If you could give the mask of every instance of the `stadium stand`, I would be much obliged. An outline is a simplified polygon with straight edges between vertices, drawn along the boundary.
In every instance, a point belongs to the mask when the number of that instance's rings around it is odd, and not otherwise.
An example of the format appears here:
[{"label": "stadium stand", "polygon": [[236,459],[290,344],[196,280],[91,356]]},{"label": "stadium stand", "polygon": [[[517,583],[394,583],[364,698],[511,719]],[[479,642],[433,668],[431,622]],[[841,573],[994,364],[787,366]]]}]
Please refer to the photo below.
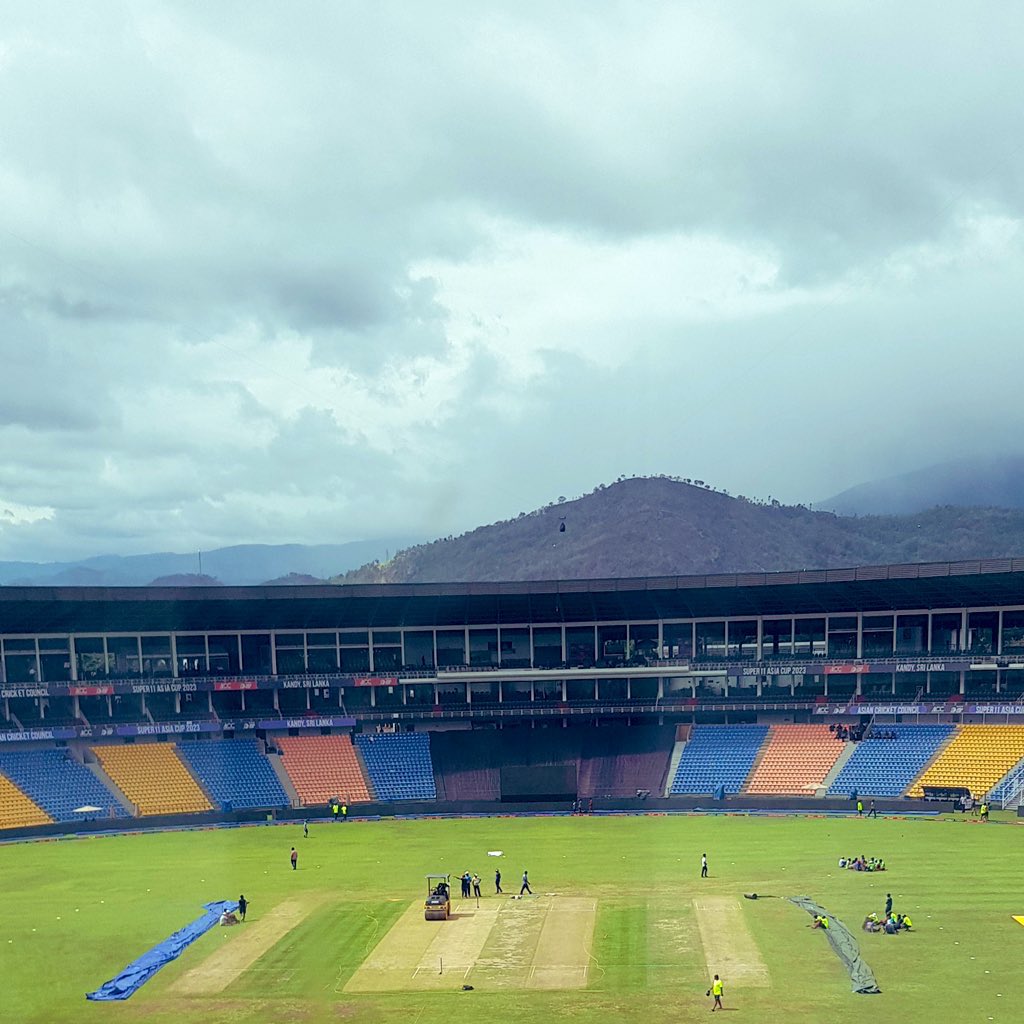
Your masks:
[{"label": "stadium stand", "polygon": [[178,752],[183,761],[222,809],[238,809],[288,806],[290,802],[273,769],[254,739],[188,741],[179,745]]},{"label": "stadium stand", "polygon": [[379,734],[357,734],[355,738],[356,749],[362,758],[377,798],[383,800],[436,800],[436,791],[430,755],[429,736],[425,733],[383,733]]},{"label": "stadium stand", "polygon": [[173,744],[146,743],[120,746],[97,746],[92,748],[106,773],[133,805],[137,806],[140,815],[194,813],[212,810],[210,802],[179,757]]},{"label": "stadium stand", "polygon": [[895,739],[866,739],[857,744],[850,758],[840,771],[828,791],[830,796],[844,796],[853,792],[882,797],[899,797],[955,731],[955,726],[946,724],[884,726],[887,732],[895,733]]},{"label": "stadium stand", "polygon": [[674,726],[636,726],[621,730],[587,729],[583,737],[578,775],[578,794],[583,798],[612,796],[634,797],[638,791],[660,796],[663,788],[676,730]]},{"label": "stadium stand", "polygon": [[480,800],[497,801],[501,797],[499,748],[497,741],[498,733],[492,730],[454,730],[434,732],[431,736],[431,747],[436,791],[440,799],[456,801],[463,800]]},{"label": "stadium stand", "polygon": [[372,797],[350,737],[336,736],[282,736],[275,741],[282,754],[282,763],[303,805],[325,805],[333,798],[351,803],[368,802]]},{"label": "stadium stand", "polygon": [[982,799],[1024,756],[1024,725],[965,725],[933,762],[908,789],[907,796],[923,796],[926,787],[947,788],[963,787],[969,790],[976,799]]},{"label": "stadium stand", "polygon": [[21,828],[51,823],[51,817],[38,806],[5,776],[0,775],[0,829]]},{"label": "stadium stand", "polygon": [[753,795],[779,794],[813,796],[843,751],[844,745],[825,724],[781,724],[771,726],[767,741],[743,791]]},{"label": "stadium stand", "polygon": [[67,821],[81,820],[84,815],[75,813],[76,808],[87,806],[99,807],[105,816],[126,817],[127,813],[117,799],[87,767],[72,758],[64,750],[45,749],[28,751],[0,751],[0,771],[12,781],[54,820]]},{"label": "stadium stand", "polygon": [[701,725],[694,728],[681,756],[671,790],[673,795],[696,794],[713,794],[720,785],[726,793],[738,793],[751,770],[768,732],[768,727],[763,725]]}]

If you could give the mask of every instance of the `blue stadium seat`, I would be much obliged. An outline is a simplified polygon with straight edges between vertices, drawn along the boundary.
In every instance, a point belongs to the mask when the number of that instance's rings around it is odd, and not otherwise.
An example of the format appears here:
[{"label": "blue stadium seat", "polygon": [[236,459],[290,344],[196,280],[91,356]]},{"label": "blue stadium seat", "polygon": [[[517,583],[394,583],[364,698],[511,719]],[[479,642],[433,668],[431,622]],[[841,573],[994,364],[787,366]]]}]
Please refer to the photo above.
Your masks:
[{"label": "blue stadium seat", "polygon": [[437,799],[429,745],[429,736],[425,733],[383,733],[379,734],[357,734],[354,738],[357,750],[362,759],[378,800],[430,800]]},{"label": "blue stadium seat", "polygon": [[241,809],[288,806],[290,801],[270,763],[260,750],[257,741],[252,739],[185,741],[178,744],[178,752],[186,766],[203,785],[213,800],[223,808],[227,805],[236,810]]},{"label": "blue stadium seat", "polygon": [[905,791],[952,734],[955,727],[947,724],[903,725],[892,726],[884,724],[877,727],[884,732],[895,732],[896,739],[868,739],[860,742],[828,791],[830,796],[844,796],[852,792],[883,797],[898,797]]},{"label": "blue stadium seat", "polygon": [[670,792],[675,795],[698,794],[712,794],[721,786],[726,793],[738,793],[750,772],[768,733],[768,727],[761,725],[705,725],[695,726],[681,756]]},{"label": "blue stadium seat", "polygon": [[76,807],[95,806],[101,808],[104,816],[127,817],[128,813],[102,782],[84,765],[74,760],[65,751],[56,749],[0,752],[0,771],[57,821],[82,820],[91,815],[74,813]]}]

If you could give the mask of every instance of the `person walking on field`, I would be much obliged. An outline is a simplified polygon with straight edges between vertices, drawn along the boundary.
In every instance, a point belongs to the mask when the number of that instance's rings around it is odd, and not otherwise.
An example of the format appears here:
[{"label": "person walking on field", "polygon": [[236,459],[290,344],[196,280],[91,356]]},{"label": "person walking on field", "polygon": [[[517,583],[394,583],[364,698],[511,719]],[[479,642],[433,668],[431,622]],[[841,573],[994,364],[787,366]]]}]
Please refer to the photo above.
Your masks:
[{"label": "person walking on field", "polygon": [[872,799],[869,804],[868,817],[873,817],[877,819],[878,815],[877,809],[874,800]]},{"label": "person walking on field", "polygon": [[244,896],[244,894],[239,896],[238,905],[238,909],[241,922],[245,922],[248,905],[248,902]]},{"label": "person walking on field", "polygon": [[529,884],[528,875],[528,871],[524,870],[522,877],[522,884],[520,893],[520,897],[525,892],[532,895],[532,891]]},{"label": "person walking on field", "polygon": [[863,816],[863,804],[862,800],[858,799],[856,805],[856,810],[858,818]]},{"label": "person walking on field", "polygon": [[495,890],[496,894],[503,894],[503,890],[501,886],[501,874],[500,869],[496,869],[494,882],[495,884]]},{"label": "person walking on field", "polygon": [[702,853],[701,860],[701,877],[704,878],[708,877],[708,864],[707,857],[706,853]]},{"label": "person walking on field", "polygon": [[712,1008],[712,1012],[717,1009],[723,1010],[722,998],[724,989],[723,982],[717,974],[714,977],[711,989],[709,990],[708,994],[713,996],[714,1000]]},{"label": "person walking on field", "polygon": [[298,856],[296,848],[292,846],[290,853],[290,862],[293,870],[297,870],[297,864]]}]

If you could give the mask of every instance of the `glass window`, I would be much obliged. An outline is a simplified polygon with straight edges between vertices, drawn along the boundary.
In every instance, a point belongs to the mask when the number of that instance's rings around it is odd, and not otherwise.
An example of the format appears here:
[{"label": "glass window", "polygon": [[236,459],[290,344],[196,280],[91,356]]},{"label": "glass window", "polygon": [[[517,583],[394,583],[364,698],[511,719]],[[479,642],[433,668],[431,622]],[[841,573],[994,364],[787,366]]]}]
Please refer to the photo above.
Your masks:
[{"label": "glass window", "polygon": [[571,667],[586,667],[593,666],[595,662],[595,627],[591,626],[580,627],[566,627],[566,652],[567,664]]},{"label": "glass window", "polygon": [[498,665],[498,642],[497,629],[470,629],[470,664],[474,666],[487,667]]},{"label": "glass window", "polygon": [[896,653],[901,654],[912,654],[925,653],[929,650],[928,637],[928,614],[919,615],[901,615],[897,616],[896,637]]},{"label": "glass window", "polygon": [[725,622],[697,622],[696,627],[696,656],[699,658],[723,660],[725,656]]},{"label": "glass window", "polygon": [[931,651],[936,654],[951,653],[958,653],[961,649],[960,637],[962,625],[962,616],[958,613],[944,613],[932,615]]},{"label": "glass window", "polygon": [[547,627],[543,628],[534,628],[533,633],[534,655],[534,666],[541,668],[551,668],[560,666],[563,660],[562,655],[562,632],[560,627]]},{"label": "glass window", "polygon": [[499,632],[499,639],[501,663],[504,667],[513,668],[518,667],[527,668],[531,667],[530,632],[528,628],[512,627],[508,628],[502,627]]},{"label": "glass window", "polygon": [[728,634],[728,658],[733,659],[755,659],[757,652],[757,620],[739,620],[727,622]]},{"label": "glass window", "polygon": [[334,632],[310,632],[306,634],[307,647],[337,647],[337,634]]},{"label": "glass window", "polygon": [[824,656],[826,649],[825,620],[823,618],[803,619],[794,619],[795,636],[794,641],[794,655],[799,656]]},{"label": "glass window", "polygon": [[[239,660],[239,638],[237,634],[213,634],[208,637],[209,655],[209,669],[212,674],[238,675],[241,671],[241,664]],[[246,672],[270,674],[270,651],[268,635],[245,636],[246,643],[243,647]]]},{"label": "glass window", "polygon": [[434,640],[432,631],[404,631],[404,664],[411,669],[432,669],[434,665]]},{"label": "glass window", "polygon": [[793,624],[792,619],[776,619],[774,620],[765,620],[763,624],[762,649],[763,657],[787,657],[792,655],[793,646],[792,642]]},{"label": "glass window", "polygon": [[463,630],[438,630],[437,635],[437,659],[438,667],[455,666],[461,666],[466,664],[465,635]]},{"label": "glass window", "polygon": [[112,674],[119,677],[141,675],[141,665],[139,649],[139,639],[136,635],[129,637],[108,637],[107,643],[108,650],[112,664]]},{"label": "glass window", "polygon": [[1024,611],[1004,611],[1002,619],[1002,637],[1001,650],[1003,654],[1012,655],[1019,655],[1024,654]]},{"label": "glass window", "polygon": [[683,623],[665,623],[663,627],[663,636],[662,657],[669,659],[688,659],[693,657],[693,623],[688,621]]},{"label": "glass window", "polygon": [[972,653],[981,654],[990,654],[995,653],[998,616],[998,612],[975,612],[968,615],[968,648]]},{"label": "glass window", "polygon": [[104,642],[102,637],[80,637],[75,637],[75,647],[78,678],[84,680],[105,677],[108,673],[108,668],[104,654]]}]

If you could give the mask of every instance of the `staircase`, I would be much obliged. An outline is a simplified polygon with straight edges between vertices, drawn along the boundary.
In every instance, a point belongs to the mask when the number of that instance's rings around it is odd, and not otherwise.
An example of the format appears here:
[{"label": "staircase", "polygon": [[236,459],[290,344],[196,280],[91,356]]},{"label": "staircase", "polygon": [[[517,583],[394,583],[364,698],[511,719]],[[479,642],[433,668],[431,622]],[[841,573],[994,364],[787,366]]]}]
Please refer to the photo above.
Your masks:
[{"label": "staircase", "polygon": [[265,755],[287,796],[293,808],[299,807],[301,802],[297,792],[284,766],[279,754],[267,750]]},{"label": "staircase", "polygon": [[131,817],[136,815],[136,808],[112,781],[95,758],[90,759],[86,757],[84,761],[85,766],[101,783],[110,794],[111,801],[116,801]]},{"label": "staircase", "polygon": [[844,748],[839,757],[816,791],[815,796],[819,798],[825,797],[842,769],[855,753],[858,744],[850,742],[845,742]]},{"label": "staircase", "polygon": [[686,745],[687,740],[677,740],[674,745],[663,790],[663,795],[667,797],[671,795],[671,789],[683,751]]},{"label": "staircase", "polygon": [[942,743],[938,749],[925,765],[920,769],[915,777],[907,787],[908,792],[916,784],[917,780],[921,778],[943,754],[948,746],[953,742],[960,733],[962,726],[956,726],[952,731],[947,739]]},{"label": "staircase", "polygon": [[1019,807],[1024,797],[1024,758],[993,787],[987,797],[992,802],[997,804],[1000,809],[1015,809]]}]

